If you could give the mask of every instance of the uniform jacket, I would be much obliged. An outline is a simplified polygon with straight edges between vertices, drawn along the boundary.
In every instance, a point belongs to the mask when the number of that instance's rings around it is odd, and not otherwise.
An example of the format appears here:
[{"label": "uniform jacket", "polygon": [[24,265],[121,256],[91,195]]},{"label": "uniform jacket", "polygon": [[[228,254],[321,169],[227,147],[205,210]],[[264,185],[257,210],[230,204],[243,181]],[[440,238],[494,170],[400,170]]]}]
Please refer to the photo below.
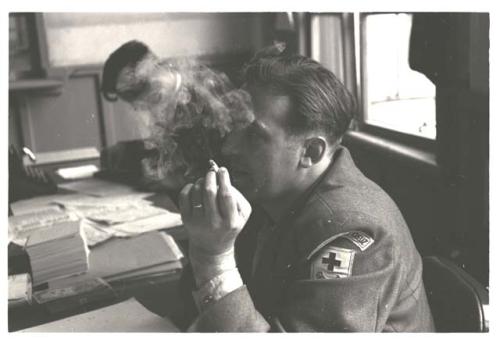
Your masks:
[{"label": "uniform jacket", "polygon": [[[331,166],[278,225],[272,225],[272,231],[263,248],[253,272],[252,267],[258,229],[268,221],[264,215],[255,211],[237,240],[236,247],[237,263],[245,285],[225,296],[200,313],[190,329],[197,332],[210,331],[250,332],[255,331],[363,331],[368,332],[391,331],[434,331],[433,323],[422,280],[422,263],[404,219],[395,204],[383,190],[363,175],[356,167],[347,149],[340,147],[335,153]],[[335,255],[342,251],[348,254],[349,269],[338,275],[328,273],[329,251]],[[373,242],[363,250],[359,243],[343,236],[360,232]],[[334,261],[331,267],[341,261]]]}]

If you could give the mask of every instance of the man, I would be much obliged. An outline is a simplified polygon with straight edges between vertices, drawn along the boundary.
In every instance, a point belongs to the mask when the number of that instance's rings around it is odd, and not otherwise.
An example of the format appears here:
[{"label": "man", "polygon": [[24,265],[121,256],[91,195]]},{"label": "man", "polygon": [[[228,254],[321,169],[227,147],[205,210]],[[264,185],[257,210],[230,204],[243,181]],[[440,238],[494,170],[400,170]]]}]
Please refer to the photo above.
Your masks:
[{"label": "man", "polygon": [[[250,126],[231,133],[226,139],[223,150],[229,169],[210,170],[205,177],[183,188],[180,197],[181,214],[190,240],[189,256],[196,286],[193,296],[200,314],[189,327],[191,331],[362,331],[433,331],[433,323],[422,280],[422,263],[405,222],[394,202],[375,184],[364,176],[355,166],[347,149],[339,144],[349,125],[354,108],[354,100],[332,73],[314,61],[300,56],[286,56],[276,52],[255,58],[245,70],[246,87],[252,96],[255,118]],[[251,210],[247,198],[255,209],[249,221]]]}]

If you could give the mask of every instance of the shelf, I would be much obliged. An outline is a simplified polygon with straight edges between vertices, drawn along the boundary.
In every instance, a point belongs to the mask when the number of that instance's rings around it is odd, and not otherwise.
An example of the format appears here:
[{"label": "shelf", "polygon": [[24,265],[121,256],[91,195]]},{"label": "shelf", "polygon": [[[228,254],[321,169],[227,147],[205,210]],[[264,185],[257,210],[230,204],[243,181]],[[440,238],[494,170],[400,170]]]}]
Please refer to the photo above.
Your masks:
[{"label": "shelf", "polygon": [[20,91],[41,90],[55,90],[59,89],[63,86],[63,82],[61,80],[49,79],[25,79],[19,80],[9,81],[9,91]]}]

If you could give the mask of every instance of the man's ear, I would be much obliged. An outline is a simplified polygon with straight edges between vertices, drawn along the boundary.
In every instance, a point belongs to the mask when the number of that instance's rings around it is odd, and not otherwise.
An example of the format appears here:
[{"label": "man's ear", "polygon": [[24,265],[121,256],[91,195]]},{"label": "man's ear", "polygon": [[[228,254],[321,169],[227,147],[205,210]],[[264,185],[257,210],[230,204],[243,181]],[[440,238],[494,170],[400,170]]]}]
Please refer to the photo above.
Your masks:
[{"label": "man's ear", "polygon": [[328,144],[325,138],[321,137],[311,137],[313,138],[306,139],[304,143],[304,152],[300,160],[300,166],[304,168],[308,168],[312,166],[322,160],[325,155]]}]

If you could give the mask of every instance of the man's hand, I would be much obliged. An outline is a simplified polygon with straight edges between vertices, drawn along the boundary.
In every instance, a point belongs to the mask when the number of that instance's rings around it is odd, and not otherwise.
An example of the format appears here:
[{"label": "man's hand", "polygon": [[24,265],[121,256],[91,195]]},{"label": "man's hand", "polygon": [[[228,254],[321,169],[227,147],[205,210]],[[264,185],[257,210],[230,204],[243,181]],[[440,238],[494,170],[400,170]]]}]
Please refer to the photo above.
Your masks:
[{"label": "man's hand", "polygon": [[205,177],[200,179],[194,184],[187,184],[181,192],[179,204],[183,222],[188,234],[190,245],[189,254],[196,278],[199,283],[209,279],[220,273],[229,266],[234,266],[234,258],[233,253],[235,240],[249,218],[251,211],[251,206],[241,193],[231,185],[228,171],[224,168],[220,168],[217,173],[213,170],[209,170]]}]

